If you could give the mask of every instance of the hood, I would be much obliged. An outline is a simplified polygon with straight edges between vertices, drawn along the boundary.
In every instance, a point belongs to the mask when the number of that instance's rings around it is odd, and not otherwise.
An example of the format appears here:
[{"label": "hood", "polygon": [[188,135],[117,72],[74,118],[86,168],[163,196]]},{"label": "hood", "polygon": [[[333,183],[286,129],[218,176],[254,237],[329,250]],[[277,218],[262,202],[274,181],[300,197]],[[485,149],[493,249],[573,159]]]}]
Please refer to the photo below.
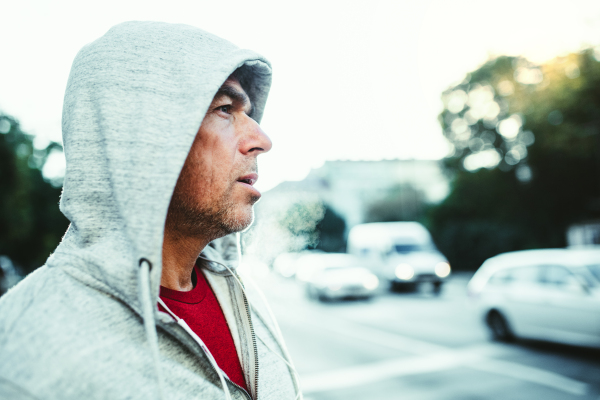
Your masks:
[{"label": "hood", "polygon": [[[77,55],[73,63],[65,94],[63,112],[63,140],[67,166],[60,208],[71,223],[61,243],[46,265],[58,267],[122,300],[141,314],[138,283],[139,267],[143,260],[148,260],[150,292],[147,297],[156,303],[161,278],[163,233],[168,207],[177,179],[205,114],[216,92],[231,73],[241,67],[240,81],[254,105],[253,118],[260,123],[271,82],[271,69],[268,61],[252,51],[239,49],[231,43],[195,27],[155,22],[126,22],[113,27],[102,37],[84,47]],[[209,259],[221,250],[231,255],[220,260],[237,259],[236,237],[222,240],[206,250]]]}]

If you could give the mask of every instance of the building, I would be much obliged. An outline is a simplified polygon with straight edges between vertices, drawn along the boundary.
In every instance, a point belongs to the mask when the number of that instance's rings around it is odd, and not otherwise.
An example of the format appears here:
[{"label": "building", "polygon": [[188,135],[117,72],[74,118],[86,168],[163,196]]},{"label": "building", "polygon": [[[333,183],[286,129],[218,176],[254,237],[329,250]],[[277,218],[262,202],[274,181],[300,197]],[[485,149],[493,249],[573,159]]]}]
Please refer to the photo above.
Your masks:
[{"label": "building", "polygon": [[341,160],[339,161],[327,161],[319,168],[312,170],[304,180],[283,182],[263,195],[262,206],[269,207],[269,203],[277,202],[285,196],[286,199],[309,195],[324,201],[345,219],[347,231],[356,224],[364,222],[365,213],[369,205],[387,196],[393,188],[403,185],[408,185],[421,193],[425,203],[437,203],[444,199],[449,191],[449,181],[443,172],[439,161],[433,160],[399,160],[359,161]]}]

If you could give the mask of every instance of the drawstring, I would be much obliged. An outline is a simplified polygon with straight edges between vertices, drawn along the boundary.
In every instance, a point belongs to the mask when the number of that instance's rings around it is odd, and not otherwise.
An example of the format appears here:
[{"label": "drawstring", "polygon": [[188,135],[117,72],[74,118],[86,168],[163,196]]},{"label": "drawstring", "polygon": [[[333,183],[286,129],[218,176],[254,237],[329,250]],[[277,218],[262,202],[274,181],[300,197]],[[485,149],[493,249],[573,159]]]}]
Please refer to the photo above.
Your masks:
[{"label": "drawstring", "polygon": [[145,258],[139,260],[138,288],[142,311],[142,316],[147,340],[152,353],[154,368],[157,379],[158,391],[159,399],[163,400],[163,387],[162,376],[160,372],[158,342],[154,314],[154,305],[152,301],[150,279],[150,271],[153,265]]},{"label": "drawstring", "polygon": [[[159,399],[163,400],[163,387],[162,376],[160,372],[158,342],[154,314],[154,305],[151,297],[150,272],[152,265],[149,260],[142,258],[139,262],[140,270],[138,276],[138,287],[142,310],[142,316],[147,339],[152,352],[155,372],[157,380]],[[264,303],[271,319],[274,325],[274,338],[282,350],[284,357],[280,355],[269,346],[261,337],[257,335],[258,339],[274,354],[284,362],[290,369],[297,393],[295,399],[297,400],[302,398],[298,373],[292,363],[285,349],[281,332],[276,320],[263,294],[254,282],[250,280]],[[210,352],[203,342],[189,327],[185,321],[174,314],[159,297],[158,301],[161,305],[177,322],[201,347],[205,352],[216,370],[224,390],[225,394],[227,400],[231,400],[231,395],[225,380],[223,372],[218,365]],[[232,275],[246,297],[250,301],[242,284],[230,268],[224,264],[217,261],[207,259],[202,256],[198,257],[210,262],[214,262],[226,268]],[[256,306],[251,307],[257,312]]]},{"label": "drawstring", "polygon": [[[285,346],[283,344],[283,338],[276,320],[262,292],[254,282],[250,279],[249,279],[258,293],[266,307],[269,313],[270,318],[273,322],[275,329],[274,328],[275,333],[274,337],[281,349],[285,357],[285,358],[280,355],[269,346],[265,342],[260,336],[256,335],[259,339],[267,348],[269,350],[286,364],[290,370],[293,381],[297,392],[294,400],[302,399],[302,394],[300,388],[299,375],[293,365],[289,356],[285,350]],[[213,262],[222,266],[227,269],[234,278],[237,283],[250,303],[250,299],[247,295],[243,285],[238,278],[228,266],[223,263],[205,258],[205,257],[200,256],[198,257],[209,262]],[[257,311],[256,307],[252,306],[252,307],[259,316],[264,320]]]}]

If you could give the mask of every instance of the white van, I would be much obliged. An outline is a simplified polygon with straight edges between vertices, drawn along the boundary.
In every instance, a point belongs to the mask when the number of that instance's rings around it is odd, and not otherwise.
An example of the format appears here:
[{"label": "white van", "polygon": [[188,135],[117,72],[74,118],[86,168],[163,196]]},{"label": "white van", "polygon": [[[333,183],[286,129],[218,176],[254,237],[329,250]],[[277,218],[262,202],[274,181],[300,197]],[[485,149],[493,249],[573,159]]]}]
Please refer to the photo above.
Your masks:
[{"label": "white van", "polygon": [[392,289],[411,289],[422,283],[432,283],[435,293],[439,293],[443,283],[450,274],[451,269],[447,259],[436,248],[428,231],[422,224],[415,222],[385,222],[361,224],[353,227],[349,233],[348,242],[348,252],[363,258],[368,266],[381,278],[386,279],[390,282]]}]

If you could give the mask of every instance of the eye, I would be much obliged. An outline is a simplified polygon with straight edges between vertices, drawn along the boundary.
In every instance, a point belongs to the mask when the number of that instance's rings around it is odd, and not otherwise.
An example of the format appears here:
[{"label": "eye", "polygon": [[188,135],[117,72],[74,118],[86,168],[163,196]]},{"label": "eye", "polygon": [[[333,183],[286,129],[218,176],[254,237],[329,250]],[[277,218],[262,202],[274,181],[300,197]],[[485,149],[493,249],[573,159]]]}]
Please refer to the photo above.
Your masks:
[{"label": "eye", "polygon": [[217,106],[217,110],[223,112],[230,115],[232,107],[231,105],[223,105],[218,107]]}]

